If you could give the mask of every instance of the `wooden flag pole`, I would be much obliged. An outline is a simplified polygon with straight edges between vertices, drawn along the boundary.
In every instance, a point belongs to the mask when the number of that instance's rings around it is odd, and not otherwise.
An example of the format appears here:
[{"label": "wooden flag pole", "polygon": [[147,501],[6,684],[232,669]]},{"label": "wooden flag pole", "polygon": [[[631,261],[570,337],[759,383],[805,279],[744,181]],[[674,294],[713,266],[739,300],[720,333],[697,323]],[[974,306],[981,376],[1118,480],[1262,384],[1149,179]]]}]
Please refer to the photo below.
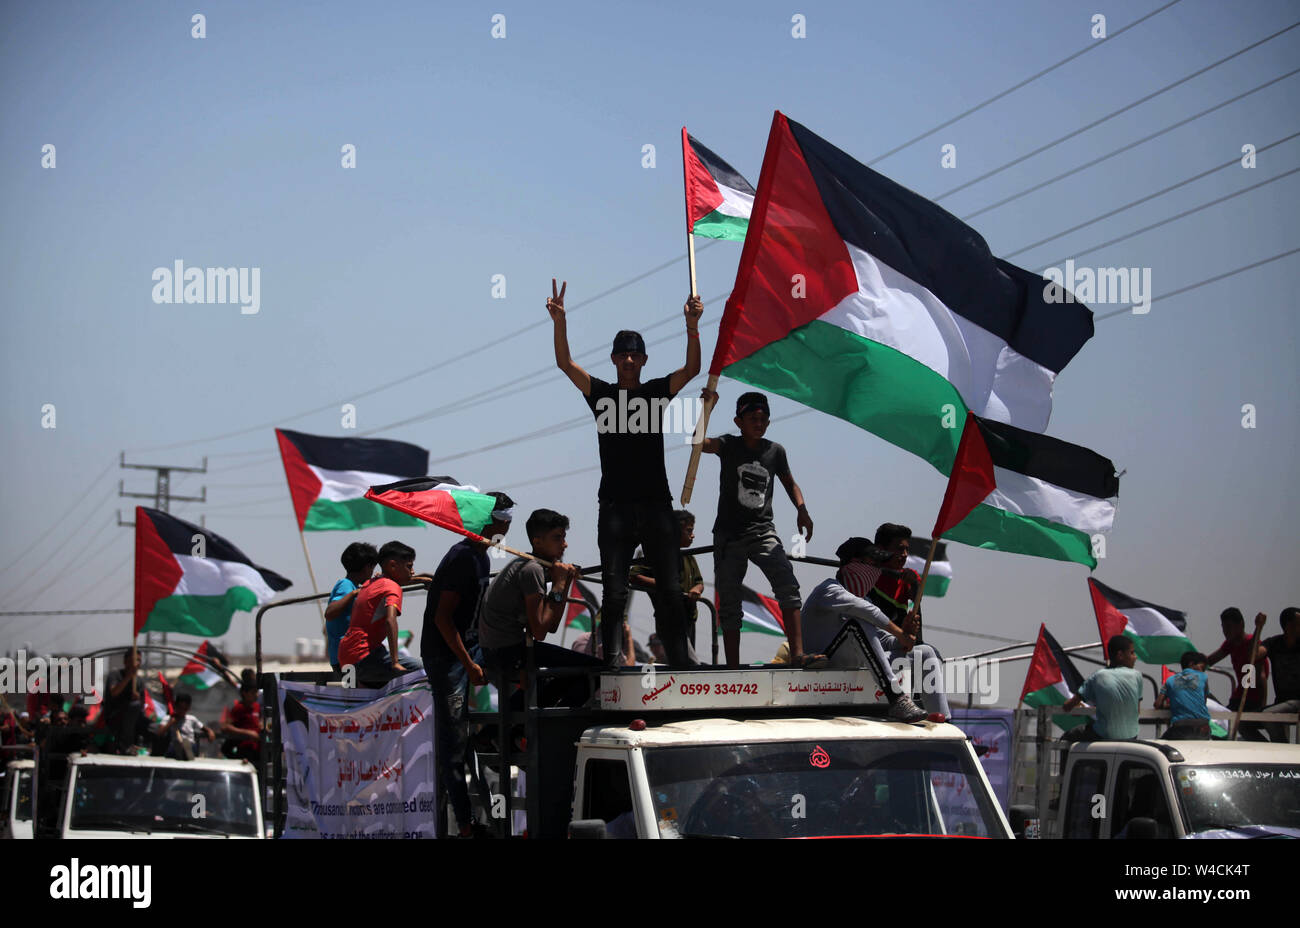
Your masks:
[{"label": "wooden flag pole", "polygon": [[[1259,682],[1254,680],[1254,669],[1262,632],[1266,621],[1266,614],[1258,613],[1256,617],[1249,664],[1247,666],[1251,668],[1252,682]],[[1239,701],[1228,737],[1229,741],[1235,741],[1247,698],[1248,687],[1242,686],[1241,697]],[[1247,669],[1243,667],[1243,674]]]},{"label": "wooden flag pole", "polygon": [[[681,495],[682,506],[689,504],[692,497],[694,484],[709,420],[716,399],[711,399],[705,404],[692,437],[692,449]],[[693,232],[687,232],[690,293],[693,298],[697,296],[695,251]],[[707,381],[707,390],[716,393],[718,378],[717,374],[710,374]]]},{"label": "wooden flag pole", "polygon": [[[919,582],[916,599],[913,606],[910,614],[919,614],[919,609],[922,598],[935,551],[937,547],[938,539],[932,537],[928,555]],[[917,639],[919,643],[921,629],[918,628],[918,634]]]},{"label": "wooden flag pole", "polygon": [[[319,591],[308,549],[305,540],[305,533],[300,529],[300,538],[309,575],[313,590],[313,594],[319,595]],[[320,600],[317,598],[316,603],[321,622],[321,630],[322,634],[327,634],[324,613],[324,608]]]}]

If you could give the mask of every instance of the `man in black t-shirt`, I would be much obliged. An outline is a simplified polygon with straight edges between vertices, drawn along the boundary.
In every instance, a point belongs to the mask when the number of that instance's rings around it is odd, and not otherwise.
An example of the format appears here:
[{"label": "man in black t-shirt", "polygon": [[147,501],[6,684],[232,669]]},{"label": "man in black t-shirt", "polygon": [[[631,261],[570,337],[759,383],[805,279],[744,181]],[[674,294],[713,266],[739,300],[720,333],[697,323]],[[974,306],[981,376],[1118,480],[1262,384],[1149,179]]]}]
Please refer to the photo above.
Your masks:
[{"label": "man in black t-shirt", "polygon": [[128,754],[135,753],[136,742],[143,736],[150,735],[148,720],[145,715],[143,699],[144,685],[139,676],[141,658],[137,649],[133,646],[123,653],[123,667],[112,672],[106,681],[107,691],[104,697],[103,706],[107,726],[114,736],[118,753]]},{"label": "man in black t-shirt", "polygon": [[[466,538],[450,548],[434,573],[428,594],[420,640],[421,656],[433,693],[439,743],[435,757],[438,767],[438,792],[450,797],[461,837],[471,836],[473,823],[464,767],[469,702],[468,687],[486,684],[477,637],[471,628],[481,596],[489,581],[490,567],[486,544]],[[481,534],[492,541],[503,538],[510,528],[514,502],[506,493],[492,492],[496,503],[491,520]],[[437,825],[439,836],[447,836],[446,802],[439,799]]]},{"label": "man in black t-shirt", "polygon": [[653,594],[657,632],[663,641],[671,666],[690,666],[698,663],[686,637],[684,606],[679,590],[678,530],[665,470],[662,426],[664,408],[700,370],[699,320],[704,306],[698,296],[689,297],[684,309],[687,332],[687,362],[672,374],[642,383],[640,374],[647,360],[644,341],[636,331],[621,331],[615,336],[610,357],[618,376],[613,384],[592,376],[572,360],[568,343],[564,304],[565,283],[558,291],[553,279],[553,295],[546,304],[554,324],[555,363],[583,394],[596,419],[602,476],[598,492],[598,545],[602,564],[603,614],[616,620],[602,623],[601,633],[605,659],[613,668],[621,665],[622,630],[617,618],[623,615],[629,591],[629,566],[635,546],[640,542],[659,589]]},{"label": "man in black t-shirt", "polygon": [[[1282,610],[1279,619],[1284,633],[1264,640],[1261,644],[1266,650],[1270,662],[1275,701],[1262,711],[1287,714],[1293,716],[1300,712],[1300,608],[1292,606]],[[1286,727],[1269,723],[1267,728],[1271,741],[1283,743],[1289,740]],[[1295,738],[1300,743],[1300,733]]]}]

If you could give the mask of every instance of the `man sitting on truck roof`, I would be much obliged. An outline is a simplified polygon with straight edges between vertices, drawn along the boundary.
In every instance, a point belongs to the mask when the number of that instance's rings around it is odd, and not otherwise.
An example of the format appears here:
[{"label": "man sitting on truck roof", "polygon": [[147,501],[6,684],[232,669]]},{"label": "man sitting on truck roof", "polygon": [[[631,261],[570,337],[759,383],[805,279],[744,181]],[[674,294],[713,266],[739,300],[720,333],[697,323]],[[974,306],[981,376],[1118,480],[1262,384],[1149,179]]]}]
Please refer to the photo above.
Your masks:
[{"label": "man sitting on truck roof", "polygon": [[[478,634],[486,671],[497,684],[501,699],[506,699],[510,691],[505,684],[525,665],[527,635],[534,639],[534,654],[539,666],[599,666],[601,662],[566,649],[543,643],[544,638],[558,629],[565,612],[565,600],[577,571],[574,566],[560,561],[567,546],[566,535],[570,519],[550,509],[537,509],[529,517],[524,527],[531,544],[533,558],[518,557],[500,571],[483,596],[478,617]],[[575,688],[558,679],[541,697],[547,705],[558,691],[571,691]],[[538,559],[552,562],[549,568],[544,568]],[[579,679],[579,689],[586,689],[586,682]],[[546,589],[549,575],[550,589]]]},{"label": "man sitting on truck roof", "polygon": [[1183,653],[1180,662],[1183,670],[1165,681],[1162,691],[1156,702],[1156,708],[1171,707],[1170,727],[1160,736],[1165,740],[1206,740],[1210,738],[1210,716],[1206,703],[1208,680],[1206,672],[1207,657],[1196,650]]},{"label": "man sitting on truck roof", "polygon": [[1068,712],[1084,701],[1096,707],[1096,717],[1084,725],[1071,730],[1062,739],[1069,742],[1104,740],[1133,740],[1139,736],[1139,712],[1141,697],[1142,675],[1134,669],[1137,657],[1132,640],[1123,634],[1111,636],[1107,644],[1108,667],[1096,671],[1080,686],[1080,690],[1064,704],[1063,709]]},{"label": "man sitting on truck roof", "polygon": [[[824,652],[846,623],[861,619],[870,624],[864,636],[869,647],[866,657],[890,705],[889,719],[911,722],[925,718],[927,713],[915,705],[909,695],[903,693],[890,669],[890,658],[908,653],[914,646],[914,624],[906,618],[901,626],[894,624],[876,605],[851,591],[855,588],[864,592],[870,589],[888,556],[865,538],[855,537],[845,541],[835,552],[842,565],[835,577],[826,579],[812,590],[802,608],[804,644],[811,651]],[[951,714],[941,686],[938,693],[924,693],[927,708],[948,718]],[[933,665],[937,662],[930,647],[922,645],[918,653],[927,677],[934,678]]]},{"label": "man sitting on truck roof", "polygon": [[[1279,620],[1284,633],[1267,639],[1261,644],[1266,648],[1271,667],[1276,701],[1262,711],[1273,713],[1285,713],[1293,716],[1300,712],[1300,608],[1292,606],[1281,610]],[[1288,741],[1283,726],[1271,724],[1267,726],[1271,740],[1278,742]]]}]

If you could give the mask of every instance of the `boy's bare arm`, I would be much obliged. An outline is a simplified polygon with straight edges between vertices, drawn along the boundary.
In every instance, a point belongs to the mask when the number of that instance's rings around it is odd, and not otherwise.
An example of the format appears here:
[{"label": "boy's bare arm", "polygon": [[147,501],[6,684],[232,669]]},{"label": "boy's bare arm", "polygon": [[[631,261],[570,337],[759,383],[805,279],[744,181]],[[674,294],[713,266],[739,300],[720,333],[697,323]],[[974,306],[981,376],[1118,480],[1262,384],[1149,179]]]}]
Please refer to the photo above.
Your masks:
[{"label": "boy's bare arm", "polygon": [[800,488],[793,478],[792,473],[788,472],[779,477],[793,504],[797,507],[797,528],[806,535],[807,540],[811,540],[813,532],[813,522],[809,514]]},{"label": "boy's bare arm", "polygon": [[400,668],[400,660],[398,656],[398,611],[395,605],[389,604],[386,608],[386,620],[388,627],[388,643],[391,666],[395,668]]},{"label": "boy's bare arm", "polygon": [[554,278],[552,282],[553,296],[547,300],[546,305],[554,324],[554,351],[557,366],[585,396],[589,396],[591,389],[591,377],[586,371],[572,360],[567,337],[567,325],[564,304],[564,293],[567,286],[566,280],[557,291]]},{"label": "boy's bare arm", "polygon": [[675,395],[693,378],[699,373],[701,365],[701,354],[698,327],[703,308],[702,300],[697,296],[690,296],[685,304],[684,313],[687,332],[687,350],[685,365],[671,374],[669,380],[670,391]]},{"label": "boy's bare arm", "polygon": [[339,617],[350,605],[357,595],[358,590],[354,590],[344,596],[334,601],[327,604],[324,611],[324,616],[326,620],[332,620]]}]

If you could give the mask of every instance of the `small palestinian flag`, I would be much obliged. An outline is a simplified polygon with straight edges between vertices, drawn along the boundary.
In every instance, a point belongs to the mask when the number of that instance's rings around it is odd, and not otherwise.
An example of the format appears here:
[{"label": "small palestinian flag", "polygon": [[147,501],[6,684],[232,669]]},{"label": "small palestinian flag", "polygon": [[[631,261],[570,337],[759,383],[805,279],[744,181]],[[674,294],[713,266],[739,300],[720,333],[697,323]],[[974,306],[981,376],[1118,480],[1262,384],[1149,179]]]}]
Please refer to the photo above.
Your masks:
[{"label": "small palestinian flag", "polygon": [[226,658],[218,648],[205,639],[182,669],[178,682],[194,690],[204,691],[223,681],[222,674],[213,668],[213,664],[224,668],[227,664]]},{"label": "small palestinian flag", "polygon": [[175,698],[172,686],[166,679],[161,671],[157,671],[157,677],[159,682],[166,707],[169,714],[174,713]]},{"label": "small palestinian flag", "polygon": [[977,547],[1081,563],[1095,568],[1091,535],[1111,530],[1120,481],[1110,460],[1086,448],[967,412],[962,434],[933,536],[944,537]]},{"label": "small palestinian flag", "polygon": [[1104,649],[1111,636],[1123,634],[1132,639],[1138,659],[1146,663],[1159,664],[1180,662],[1183,654],[1195,648],[1185,633],[1187,616],[1180,611],[1139,600],[1111,588],[1090,577],[1088,583]]},{"label": "small palestinian flag", "polygon": [[165,724],[170,717],[170,712],[153,697],[147,687],[142,687],[142,696],[143,710],[146,718],[157,724]]},{"label": "small palestinian flag", "polygon": [[[782,637],[786,635],[780,605],[772,598],[765,596],[750,588],[742,585],[742,604],[741,631],[758,633]],[[715,587],[715,606],[719,604]]]},{"label": "small palestinian flag", "polygon": [[589,586],[580,582],[575,578],[568,593],[569,598],[583,600],[585,604],[569,603],[565,616],[564,625],[577,631],[588,632],[592,630],[594,619],[600,608],[600,600]]},{"label": "small palestinian flag", "polygon": [[[928,598],[941,597],[946,594],[952,578],[952,567],[947,555],[945,542],[939,542],[927,578],[923,596]],[[913,537],[910,543],[910,553],[904,566],[914,571],[919,577],[922,573],[933,541],[928,539]]]},{"label": "small palestinian flag", "polygon": [[1084,679],[1071,660],[1042,623],[1020,699],[1023,704],[1034,707],[1064,705],[1080,688]]},{"label": "small palestinian flag", "polygon": [[755,189],[736,170],[688,134],[683,126],[682,133],[683,155],[688,231],[703,237],[740,241],[744,241],[754,203]]},{"label": "small palestinian flag", "polygon": [[204,637],[225,635],[235,611],[251,611],[291,585],[290,581],[269,570],[254,565],[246,555],[220,535],[160,511],[136,507],[134,634],[150,631],[179,633]]},{"label": "small palestinian flag", "polygon": [[479,492],[476,487],[458,484],[455,478],[447,476],[418,478],[369,487],[364,494],[366,499],[462,535],[485,541],[480,534],[490,520],[496,504],[496,498]]},{"label": "small palestinian flag", "polygon": [[[1219,738],[1226,738],[1228,734],[1228,728],[1212,717],[1209,723],[1210,730],[1213,736]],[[1207,694],[1206,707],[1210,713],[1220,712],[1225,713],[1231,711]],[[1177,673],[1166,665],[1162,664],[1161,688],[1167,682],[1169,678]]]},{"label": "small palestinian flag", "polygon": [[377,504],[364,497],[370,487],[427,474],[429,450],[408,443],[384,439],[339,438],[316,436],[277,428],[276,434],[300,531],[359,530],[381,526],[410,527],[420,523],[409,516]]}]

